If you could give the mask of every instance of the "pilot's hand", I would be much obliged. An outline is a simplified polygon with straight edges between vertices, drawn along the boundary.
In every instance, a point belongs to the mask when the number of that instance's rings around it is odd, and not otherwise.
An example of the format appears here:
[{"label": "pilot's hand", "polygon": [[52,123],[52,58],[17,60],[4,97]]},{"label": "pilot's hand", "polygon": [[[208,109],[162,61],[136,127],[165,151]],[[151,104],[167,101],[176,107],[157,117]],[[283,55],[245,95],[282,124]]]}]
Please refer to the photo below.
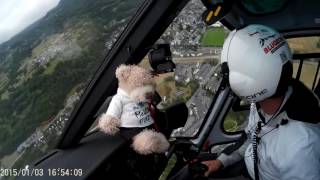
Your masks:
[{"label": "pilot's hand", "polygon": [[217,171],[218,169],[222,167],[222,162],[219,160],[210,160],[208,161],[203,161],[202,163],[206,165],[208,168],[208,169],[205,173],[204,175],[207,177],[213,172]]}]

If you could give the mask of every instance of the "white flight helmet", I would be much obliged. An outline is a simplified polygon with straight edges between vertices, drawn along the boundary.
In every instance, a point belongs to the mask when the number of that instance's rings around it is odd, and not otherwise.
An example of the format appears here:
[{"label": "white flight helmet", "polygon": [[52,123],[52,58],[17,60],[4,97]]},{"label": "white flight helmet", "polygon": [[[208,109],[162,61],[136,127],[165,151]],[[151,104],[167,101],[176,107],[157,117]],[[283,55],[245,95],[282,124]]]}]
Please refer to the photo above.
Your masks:
[{"label": "white flight helmet", "polygon": [[261,25],[250,25],[241,29],[232,31],[227,38],[223,46],[221,57],[221,62],[227,62],[229,69],[229,81],[231,88],[234,92],[237,95],[242,99],[244,99],[250,102],[258,102],[275,95],[276,94],[287,89],[287,85],[280,88],[280,83],[284,84],[292,75],[292,54],[286,40],[276,31],[268,27]]}]

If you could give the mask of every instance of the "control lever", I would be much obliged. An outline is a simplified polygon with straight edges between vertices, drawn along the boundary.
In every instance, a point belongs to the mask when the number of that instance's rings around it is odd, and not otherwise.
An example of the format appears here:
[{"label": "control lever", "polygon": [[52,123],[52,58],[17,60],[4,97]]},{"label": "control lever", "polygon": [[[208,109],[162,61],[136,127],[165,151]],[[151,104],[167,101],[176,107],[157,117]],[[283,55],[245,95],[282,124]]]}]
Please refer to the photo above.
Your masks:
[{"label": "control lever", "polygon": [[167,150],[166,156],[169,157],[174,153],[179,156],[184,158],[183,159],[187,162],[193,162],[196,160],[201,161],[199,162],[203,161],[215,159],[217,158],[217,154],[215,153],[207,153],[201,152],[200,148],[199,148],[193,144],[190,140],[182,139],[178,139],[172,142],[171,141],[171,146],[168,151]]}]

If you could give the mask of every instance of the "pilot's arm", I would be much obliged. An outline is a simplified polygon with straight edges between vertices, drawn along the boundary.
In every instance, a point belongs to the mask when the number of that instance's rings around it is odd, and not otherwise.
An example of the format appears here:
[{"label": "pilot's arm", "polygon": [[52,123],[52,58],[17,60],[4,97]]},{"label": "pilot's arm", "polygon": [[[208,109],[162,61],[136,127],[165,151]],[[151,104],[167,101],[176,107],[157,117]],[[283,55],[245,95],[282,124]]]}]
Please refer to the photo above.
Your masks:
[{"label": "pilot's arm", "polygon": [[222,167],[220,166],[226,167],[228,166],[236,163],[242,159],[243,159],[245,152],[250,142],[247,138],[244,143],[237,149],[230,153],[227,152],[226,149],[229,149],[227,148],[225,149],[225,153],[224,151],[216,160],[203,161],[202,163],[206,165],[208,168],[204,175],[207,176],[208,176],[213,172],[218,170]]},{"label": "pilot's arm", "polygon": [[203,162],[203,164],[207,165],[208,169],[208,170],[205,174],[205,176],[207,176],[213,172],[221,168],[221,164],[224,167],[234,164],[238,162],[244,158],[244,155],[247,148],[250,144],[250,138],[246,138],[251,135],[250,130],[254,125],[255,122],[252,117],[253,116],[255,111],[256,111],[254,103],[252,103],[250,109],[250,113],[248,119],[248,124],[246,128],[245,129],[246,136],[243,135],[239,142],[240,144],[243,143],[239,148],[229,153],[225,151],[220,154],[216,160],[206,161]]},{"label": "pilot's arm", "polygon": [[245,152],[247,148],[250,143],[250,141],[251,140],[247,139],[242,146],[238,149],[229,154],[223,153],[216,159],[220,160],[223,166],[226,167],[228,166],[236,163],[243,159]]},{"label": "pilot's arm", "polygon": [[[256,107],[254,103],[252,103],[250,107],[250,113],[248,119],[248,124],[246,128],[245,129],[246,137],[242,136],[242,138],[246,138],[243,144],[236,150],[229,154],[227,153],[223,153],[216,159],[220,160],[223,166],[226,167],[242,160],[244,157],[245,152],[250,143],[251,143],[250,138],[247,138],[251,133],[250,132],[253,126],[254,128],[255,126],[255,120],[254,116],[256,111]],[[244,141],[242,140],[241,140],[242,142]]]}]

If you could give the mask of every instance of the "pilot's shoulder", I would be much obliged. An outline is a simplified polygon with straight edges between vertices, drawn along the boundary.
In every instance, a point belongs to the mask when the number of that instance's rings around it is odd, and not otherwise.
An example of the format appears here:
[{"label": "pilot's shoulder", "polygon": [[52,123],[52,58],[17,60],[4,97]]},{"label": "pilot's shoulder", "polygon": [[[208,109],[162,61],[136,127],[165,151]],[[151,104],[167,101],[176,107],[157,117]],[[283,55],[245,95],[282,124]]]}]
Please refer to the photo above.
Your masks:
[{"label": "pilot's shoulder", "polygon": [[277,139],[274,139],[273,147],[273,151],[274,155],[273,155],[275,163],[285,167],[288,162],[292,162],[298,156],[302,158],[305,157],[312,158],[320,156],[320,129],[319,124],[312,124],[294,120],[290,120],[287,124],[279,126],[278,132]]},{"label": "pilot's shoulder", "polygon": [[289,120],[287,124],[280,126],[279,129],[280,135],[284,141],[290,142],[290,144],[295,144],[295,146],[315,145],[320,146],[320,124],[307,123],[305,122],[293,120]]}]

